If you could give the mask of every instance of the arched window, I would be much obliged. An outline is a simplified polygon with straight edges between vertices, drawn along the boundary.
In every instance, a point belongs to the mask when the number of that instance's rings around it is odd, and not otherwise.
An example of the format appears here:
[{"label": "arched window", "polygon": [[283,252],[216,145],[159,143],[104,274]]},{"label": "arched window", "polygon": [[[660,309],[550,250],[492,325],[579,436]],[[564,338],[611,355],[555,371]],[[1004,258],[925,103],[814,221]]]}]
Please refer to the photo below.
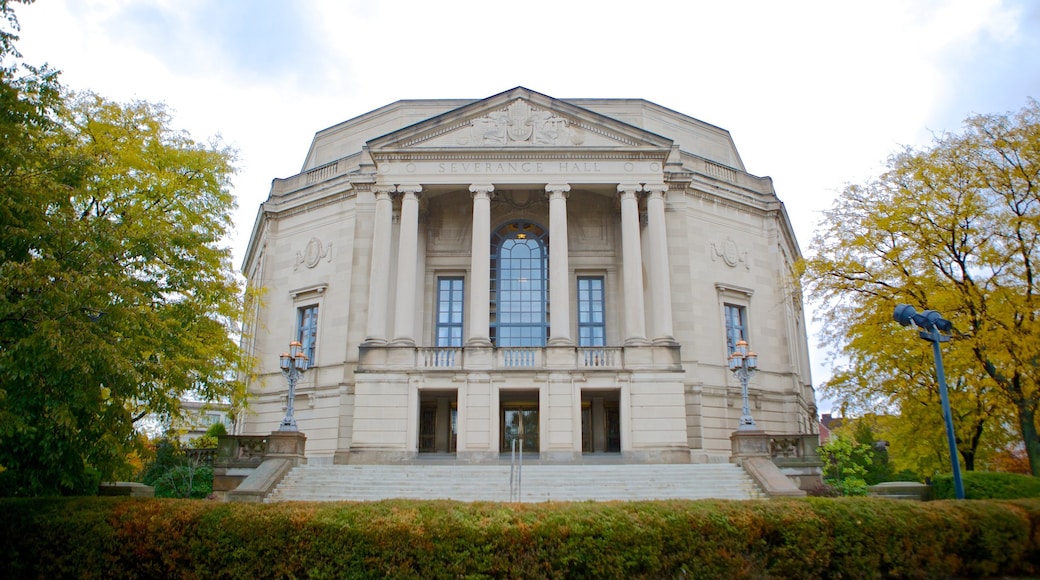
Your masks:
[{"label": "arched window", "polygon": [[504,224],[494,232],[491,242],[491,320],[490,338],[497,347],[529,346],[545,346],[547,338],[549,325],[547,302],[548,242],[545,228],[532,222],[519,220]]}]

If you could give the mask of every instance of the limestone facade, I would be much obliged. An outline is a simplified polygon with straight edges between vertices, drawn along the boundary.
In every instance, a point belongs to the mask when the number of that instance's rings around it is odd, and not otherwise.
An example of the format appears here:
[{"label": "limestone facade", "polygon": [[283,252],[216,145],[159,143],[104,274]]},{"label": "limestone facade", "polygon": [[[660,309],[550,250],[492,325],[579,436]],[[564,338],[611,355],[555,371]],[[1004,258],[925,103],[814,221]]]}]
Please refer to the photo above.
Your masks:
[{"label": "limestone facade", "polygon": [[727,131],[640,99],[557,99],[520,87],[485,99],[399,101],[316,133],[300,174],[275,181],[255,223],[242,269],[255,297],[247,313],[243,344],[258,366],[241,433],[262,435],[276,429],[286,411],[287,385],[278,368],[278,355],[297,339],[311,356],[311,367],[297,385],[294,412],[311,462],[395,462],[436,455],[472,462],[496,461],[515,444],[544,461],[577,462],[597,453],[637,462],[727,461],[742,405],[740,384],[726,366],[734,340],[746,339],[761,361],[749,387],[752,413],[760,430],[781,434],[814,433],[816,421],[801,294],[792,270],[800,255],[787,215],[768,178],[748,174]]}]

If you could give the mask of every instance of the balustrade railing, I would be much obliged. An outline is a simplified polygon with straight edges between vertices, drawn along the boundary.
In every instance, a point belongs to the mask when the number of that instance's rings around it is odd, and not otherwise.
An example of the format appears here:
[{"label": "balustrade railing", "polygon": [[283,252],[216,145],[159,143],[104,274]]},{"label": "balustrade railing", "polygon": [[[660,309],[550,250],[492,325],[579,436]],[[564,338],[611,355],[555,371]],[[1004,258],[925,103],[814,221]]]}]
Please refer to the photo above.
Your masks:
[{"label": "balustrade railing", "polygon": [[185,453],[193,465],[201,465],[212,466],[217,453],[217,448],[191,448],[185,450]]},{"label": "balustrade railing", "polygon": [[428,348],[422,347],[418,349],[419,359],[418,357],[419,365],[423,368],[458,368],[462,366],[463,348],[439,347]]},{"label": "balustrade railing", "polygon": [[509,368],[528,368],[540,366],[543,349],[536,347],[502,347],[497,349],[498,357],[502,367]]},{"label": "balustrade railing", "polygon": [[218,445],[214,462],[225,467],[254,467],[260,464],[267,449],[268,436],[264,435],[251,436],[245,435],[218,437]]},{"label": "balustrade railing", "polygon": [[493,369],[507,370],[544,368],[547,364],[555,368],[565,368],[569,365],[576,370],[623,370],[626,365],[626,347],[570,347],[569,354],[566,348],[554,347],[478,347],[471,355],[469,347],[410,347],[411,352],[407,353],[400,347],[380,347],[362,347],[360,363],[361,368],[375,370],[382,368],[412,365],[417,369],[430,370],[461,370],[473,365],[484,369],[489,363]]},{"label": "balustrade railing", "polygon": [[578,347],[578,366],[586,368],[617,368],[620,366],[621,354],[622,349],[618,347]]}]

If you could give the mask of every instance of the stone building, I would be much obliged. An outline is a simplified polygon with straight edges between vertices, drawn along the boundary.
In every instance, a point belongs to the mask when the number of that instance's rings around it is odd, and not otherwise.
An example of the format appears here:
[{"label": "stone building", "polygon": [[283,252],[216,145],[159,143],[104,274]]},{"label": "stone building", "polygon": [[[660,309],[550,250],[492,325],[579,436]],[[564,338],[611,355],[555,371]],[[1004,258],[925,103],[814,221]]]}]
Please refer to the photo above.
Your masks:
[{"label": "stone building", "polygon": [[791,270],[800,253],[787,215],[768,178],[747,173],[728,131],[641,99],[557,99],[520,87],[480,100],[408,100],[396,102],[316,133],[299,175],[274,180],[268,200],[260,208],[244,260],[243,271],[259,297],[247,312],[245,346],[259,366],[241,433],[265,434],[277,429],[286,411],[287,385],[278,368],[278,354],[299,340],[312,365],[296,386],[295,413],[311,463],[385,463],[446,456],[462,462],[493,462],[516,445],[544,462],[579,462],[597,459],[673,463],[727,461],[742,408],[741,385],[726,366],[734,343],[745,339],[759,355],[759,369],[748,386],[752,414],[759,430],[780,434],[814,433],[816,421],[800,289]]}]

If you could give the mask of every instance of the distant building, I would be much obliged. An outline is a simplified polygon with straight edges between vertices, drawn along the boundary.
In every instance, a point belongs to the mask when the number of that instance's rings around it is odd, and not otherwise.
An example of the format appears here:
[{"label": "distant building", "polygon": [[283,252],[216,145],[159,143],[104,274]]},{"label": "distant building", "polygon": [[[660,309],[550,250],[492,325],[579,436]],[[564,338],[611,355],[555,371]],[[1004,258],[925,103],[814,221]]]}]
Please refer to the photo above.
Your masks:
[{"label": "distant building", "polygon": [[821,415],[819,422],[819,434],[820,444],[826,444],[831,436],[832,430],[842,426],[844,419],[834,417],[829,413],[825,413]]},{"label": "distant building", "polygon": [[216,423],[223,423],[229,434],[234,432],[233,425],[229,413],[231,406],[227,403],[218,403],[187,400],[182,400],[180,404],[181,408],[181,417],[167,426],[166,431],[170,436],[176,436],[182,443],[186,443],[195,438],[204,435],[211,426]]},{"label": "distant building", "polygon": [[251,287],[263,290],[247,319],[245,348],[261,364],[242,432],[262,435],[276,429],[285,413],[287,387],[276,363],[291,341],[300,341],[313,364],[298,385],[295,412],[311,462],[396,462],[439,453],[470,462],[496,461],[516,443],[545,461],[580,462],[585,455],[612,454],[633,462],[726,461],[742,407],[740,384],[726,366],[733,345],[745,339],[759,355],[760,369],[749,384],[752,413],[759,428],[771,433],[815,433],[817,423],[800,290],[792,271],[800,253],[786,212],[769,179],[747,173],[728,131],[641,99],[556,99],[521,87],[481,100],[410,100],[396,102],[316,133],[299,175],[274,181],[268,200],[261,205],[242,267]]}]

